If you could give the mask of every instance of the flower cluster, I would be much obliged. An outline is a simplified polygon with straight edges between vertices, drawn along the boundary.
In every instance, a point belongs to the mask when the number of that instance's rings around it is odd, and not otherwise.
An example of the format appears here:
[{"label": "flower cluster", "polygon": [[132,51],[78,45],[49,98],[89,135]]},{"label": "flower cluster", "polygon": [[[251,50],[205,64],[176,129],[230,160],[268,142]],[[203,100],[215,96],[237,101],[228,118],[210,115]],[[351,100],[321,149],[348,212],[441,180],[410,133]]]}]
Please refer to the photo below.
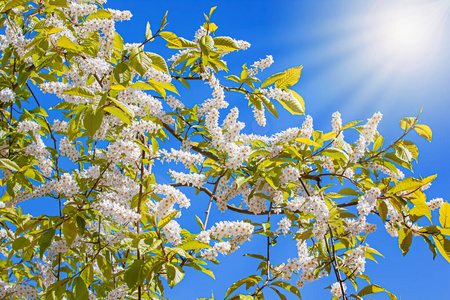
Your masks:
[{"label": "flower cluster", "polygon": [[372,187],[365,195],[361,196],[360,200],[359,200],[357,205],[358,213],[361,216],[365,216],[369,214],[375,209],[377,204],[377,200],[381,193],[380,189],[378,188]]},{"label": "flower cluster", "polygon": [[426,203],[432,211],[433,210],[440,208],[443,204],[444,202],[443,198],[435,198]]},{"label": "flower cluster", "polygon": [[[347,287],[345,283],[343,282],[335,282],[331,287],[331,293],[333,296],[334,297],[341,298],[343,297],[342,290],[343,287],[345,293],[346,289],[347,291]],[[341,287],[342,284],[342,288]]]},{"label": "flower cluster", "polygon": [[4,103],[12,101],[15,99],[16,95],[10,88],[3,88],[0,92],[0,102],[4,102]]},{"label": "flower cluster", "polygon": [[201,188],[203,184],[204,184],[206,179],[205,175],[201,174],[192,173],[188,174],[174,171],[173,170],[169,170],[170,175],[175,179],[176,183],[178,183],[184,185],[189,185],[193,186],[197,188]]}]

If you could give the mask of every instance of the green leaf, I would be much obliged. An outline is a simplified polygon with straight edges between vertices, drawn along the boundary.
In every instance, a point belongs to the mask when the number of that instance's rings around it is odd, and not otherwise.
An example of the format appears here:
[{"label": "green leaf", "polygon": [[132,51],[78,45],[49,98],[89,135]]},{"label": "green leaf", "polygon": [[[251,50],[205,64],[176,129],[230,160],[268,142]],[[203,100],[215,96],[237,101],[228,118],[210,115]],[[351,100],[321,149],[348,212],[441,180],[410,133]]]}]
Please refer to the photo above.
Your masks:
[{"label": "green leaf", "polygon": [[232,284],[228,289],[225,295],[224,299],[225,299],[246,282],[247,282],[248,278],[244,278]]},{"label": "green leaf", "polygon": [[152,63],[152,66],[156,69],[164,72],[168,74],[169,74],[169,71],[166,62],[163,57],[155,53],[147,52],[147,56],[151,59]]},{"label": "green leaf", "polygon": [[321,147],[321,145],[314,141],[307,138],[296,138],[295,141],[301,143],[311,146],[317,147]]},{"label": "green leaf", "polygon": [[342,125],[342,130],[345,130],[353,127],[362,122],[363,121],[352,121],[350,122],[349,122],[343,126]]},{"label": "green leaf", "polygon": [[116,32],[115,32],[113,44],[113,48],[117,50],[123,51],[124,42],[122,37]]},{"label": "green leaf", "polygon": [[413,235],[411,230],[404,228],[403,228],[398,232],[399,236],[399,246],[403,253],[403,257],[404,256],[407,254],[412,243],[412,239]]},{"label": "green leaf", "polygon": [[148,40],[152,37],[152,33],[151,29],[150,24],[148,21],[146,27],[145,36],[146,40]]},{"label": "green leaf", "polygon": [[171,264],[172,263],[168,263],[166,266],[167,273],[167,277],[169,285],[172,288],[181,281],[184,277],[184,271],[180,266]]},{"label": "green leaf", "polygon": [[195,240],[191,240],[179,246],[179,248],[186,250],[197,250],[201,249],[212,248],[209,244],[200,242],[200,241]]},{"label": "green leaf", "polygon": [[61,7],[67,8],[70,6],[68,5],[66,0],[50,0],[49,3],[51,5]]},{"label": "green leaf", "polygon": [[213,38],[214,42],[214,46],[222,50],[226,51],[230,51],[239,50],[240,48],[236,42],[232,38],[224,36],[219,36],[221,37],[217,37]]},{"label": "green leaf", "polygon": [[164,32],[160,32],[159,35],[168,42],[170,43],[168,44],[174,45],[178,47],[182,47],[182,43],[181,42],[175,33],[170,32],[166,31],[162,31]]},{"label": "green leaf", "polygon": [[413,199],[412,202],[414,205],[414,207],[409,211],[410,215],[413,215],[418,217],[425,216],[432,222],[432,220],[431,211],[429,207],[425,202],[424,200],[418,199]]},{"label": "green leaf", "polygon": [[276,281],[271,283],[272,286],[277,286],[282,288],[294,294],[300,299],[302,299],[301,296],[300,292],[297,287],[294,286],[289,283],[281,281]]},{"label": "green leaf", "polygon": [[334,159],[341,159],[345,161],[349,160],[348,159],[348,155],[342,150],[337,148],[329,148],[321,152],[322,155],[327,156]]},{"label": "green leaf", "polygon": [[290,87],[296,84],[300,78],[302,69],[304,67],[301,66],[292,68],[286,70],[282,73],[284,76],[276,81],[275,83],[275,87],[281,89],[285,89]]},{"label": "green leaf", "polygon": [[148,54],[138,47],[135,47],[131,49],[130,54],[130,65],[143,77],[144,75],[149,69],[152,65],[152,61]]},{"label": "green leaf", "polygon": [[57,42],[57,46],[62,48],[71,49],[77,51],[80,49],[80,46],[71,41],[70,39],[64,36],[62,36]]},{"label": "green leaf", "polygon": [[129,289],[133,289],[137,287],[140,283],[139,281],[142,269],[142,268],[144,264],[143,260],[139,259],[135,259],[132,264],[128,267],[124,274],[124,280],[127,285]]},{"label": "green leaf", "polygon": [[404,191],[411,191],[419,188],[423,186],[424,184],[423,182],[419,180],[412,177],[408,177],[397,183],[395,187],[391,188],[388,193],[395,194]]},{"label": "green leaf", "polygon": [[405,140],[400,140],[398,143],[399,146],[401,146],[409,151],[414,159],[417,161],[419,153],[418,147],[413,143],[409,141]]},{"label": "green leaf", "polygon": [[406,131],[407,130],[414,124],[415,120],[415,118],[411,117],[405,117],[399,121],[400,125],[400,127]]},{"label": "green leaf", "polygon": [[131,73],[130,69],[127,64],[123,63],[118,63],[120,64],[117,64],[114,70],[114,77],[118,83],[123,84],[127,84],[131,78]]},{"label": "green leaf", "polygon": [[445,202],[441,207],[439,211],[439,219],[440,223],[443,228],[450,228],[450,204],[447,202]]},{"label": "green leaf", "polygon": [[346,195],[359,197],[361,195],[358,192],[351,188],[344,188],[342,189],[338,192],[338,193],[342,195]]},{"label": "green leaf", "polygon": [[300,114],[298,115],[304,114],[304,102],[301,96],[296,93],[295,91],[289,90],[292,93],[294,97],[290,98],[287,100],[283,100],[277,99],[283,106],[286,110],[287,110],[292,114]]},{"label": "green leaf", "polygon": [[169,214],[160,221],[158,223],[158,229],[160,230],[165,226],[178,214],[179,210],[175,210],[177,211],[174,211]]},{"label": "green leaf", "polygon": [[86,19],[86,20],[97,19],[108,19],[112,17],[112,13],[107,10],[103,9],[99,9],[94,13],[90,14]]},{"label": "green leaf", "polygon": [[420,124],[416,124],[414,128],[417,133],[422,137],[431,142],[432,138],[432,132],[430,128],[426,125]]},{"label": "green leaf", "polygon": [[3,7],[2,12],[3,13],[11,9],[19,6],[24,4],[25,3],[30,1],[28,0],[10,0],[12,1],[8,1],[8,3]]},{"label": "green leaf", "polygon": [[385,289],[378,285],[373,284],[363,288],[358,294],[358,296],[363,296],[377,293],[382,292],[386,292],[391,300],[397,300],[397,298],[396,296]]},{"label": "green leaf", "polygon": [[91,264],[84,269],[80,275],[87,287],[93,283],[94,279],[94,272],[93,265]]},{"label": "green leaf", "polygon": [[442,235],[433,235],[433,239],[435,242],[436,246],[443,257],[450,263],[450,240],[449,240]]},{"label": "green leaf", "polygon": [[386,202],[383,200],[378,200],[377,204],[378,208],[378,211],[381,218],[383,222],[385,222],[388,214],[388,208]]},{"label": "green leaf", "polygon": [[24,236],[20,236],[13,241],[12,246],[11,244],[13,250],[17,251],[21,249],[23,249],[29,245],[30,245],[30,241]]},{"label": "green leaf", "polygon": [[42,234],[38,241],[40,257],[42,260],[43,255],[47,248],[51,245],[53,238],[55,234],[55,229],[51,228],[46,231],[46,232]]},{"label": "green leaf", "polygon": [[209,269],[202,266],[198,264],[193,264],[192,266],[193,268],[206,274],[214,279],[215,279],[214,273]]},{"label": "green leaf", "polygon": [[86,131],[90,137],[93,137],[102,124],[103,116],[104,115],[103,110],[97,110],[95,113],[92,109],[88,109],[85,113],[84,115],[83,124],[86,130]]},{"label": "green leaf", "polygon": [[63,92],[62,94],[64,94],[78,96],[90,98],[93,98],[95,95],[91,90],[85,87],[73,87]]},{"label": "green leaf", "polygon": [[278,296],[281,300],[287,300],[286,296],[281,293],[281,292],[276,289],[272,287],[270,287],[271,289],[275,291]]},{"label": "green leaf", "polygon": [[104,107],[103,110],[110,113],[115,116],[119,118],[120,120],[129,125],[131,125],[131,120],[129,116],[119,108],[115,107],[107,106],[109,107]]},{"label": "green leaf", "polygon": [[218,26],[214,23],[204,23],[203,26],[205,29],[212,33],[214,33],[218,28]]},{"label": "green leaf", "polygon": [[63,223],[63,231],[64,237],[66,241],[68,246],[70,247],[70,246],[77,235],[77,228],[76,223],[72,220],[70,220]]},{"label": "green leaf", "polygon": [[73,281],[73,288],[74,298],[78,300],[89,300],[89,293],[85,283],[81,277],[76,277]]},{"label": "green leaf", "polygon": [[284,73],[277,73],[270,76],[265,80],[263,82],[261,85],[261,88],[264,88],[274,83],[279,80],[280,80],[285,76]]},{"label": "green leaf", "polygon": [[[275,106],[266,96],[262,95],[258,95],[258,96],[261,101],[271,114],[275,116],[278,120],[278,113],[275,107]],[[236,75],[235,77],[237,78]]]},{"label": "green leaf", "polygon": [[199,44],[200,48],[204,54],[205,53],[208,56],[211,50],[212,51],[214,47],[214,41],[212,37],[208,35],[201,37]]},{"label": "green leaf", "polygon": [[7,169],[11,171],[18,171],[20,168],[15,162],[5,158],[0,158],[0,169]]}]

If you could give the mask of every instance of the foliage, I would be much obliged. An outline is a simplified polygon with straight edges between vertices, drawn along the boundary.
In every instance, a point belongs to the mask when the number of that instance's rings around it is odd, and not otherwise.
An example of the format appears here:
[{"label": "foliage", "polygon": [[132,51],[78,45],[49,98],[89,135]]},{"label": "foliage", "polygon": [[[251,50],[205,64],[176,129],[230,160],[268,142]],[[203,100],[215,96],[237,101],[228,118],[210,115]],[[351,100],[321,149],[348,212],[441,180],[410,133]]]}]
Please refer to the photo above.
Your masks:
[{"label": "foliage", "polygon": [[[332,132],[313,130],[313,119],[307,115],[301,127],[289,129],[269,137],[239,133],[245,124],[238,121],[239,110],[233,107],[219,126],[219,111],[228,112],[224,94],[237,93],[246,99],[260,125],[265,126],[265,109],[278,118],[277,102],[293,114],[305,114],[305,102],[291,87],[298,82],[303,67],[294,67],[261,80],[257,74],[274,63],[271,55],[232,75],[224,59],[227,54],[244,50],[250,46],[247,42],[215,34],[219,27],[211,21],[213,7],[192,41],[166,30],[167,13],[155,33],[147,24],[143,43],[127,45],[115,30],[114,22],[130,19],[131,13],[102,8],[103,1],[14,0],[2,2],[0,25],[6,34],[1,37],[0,96],[0,168],[2,172],[0,212],[0,278],[0,298],[15,299],[163,299],[166,286],[172,288],[182,280],[188,267],[214,277],[207,264],[235,251],[254,234],[267,239],[267,251],[246,255],[261,262],[257,271],[230,286],[224,297],[228,299],[263,299],[269,295],[285,299],[288,292],[301,298],[300,291],[304,284],[329,274],[336,277],[336,283],[330,287],[333,298],[358,298],[385,291],[392,300],[397,296],[370,281],[364,272],[366,260],[379,252],[365,244],[366,236],[377,228],[366,222],[366,215],[378,215],[391,235],[398,238],[400,250],[407,255],[413,239],[424,238],[434,256],[439,252],[450,262],[450,205],[441,199],[427,200],[424,191],[437,176],[422,178],[404,177],[401,168],[412,169],[412,160],[418,158],[418,146],[404,138],[413,130],[431,142],[432,134],[430,127],[418,123],[419,116],[401,119],[400,126],[405,132],[393,143],[388,145],[376,129],[382,114],[376,113],[362,126],[360,120],[343,125],[339,113],[333,114]],[[206,219],[196,218],[200,230],[191,233],[176,221],[190,204],[182,189],[187,186],[209,198]],[[285,264],[275,265],[270,261],[270,251],[281,238],[293,240],[298,249],[298,257],[287,259]],[[21,210],[20,202],[42,197],[59,207],[59,214],[34,216]],[[188,94],[189,85],[208,83],[213,97],[193,106],[173,95]],[[215,201],[220,211],[232,211],[246,215],[246,221],[220,222],[212,226],[207,222]],[[170,49],[180,50],[167,61],[161,55],[145,50],[148,43],[164,41]],[[171,184],[157,183],[152,167],[167,170],[174,180]],[[38,88],[52,96],[52,109],[45,109],[33,91]],[[357,142],[344,141],[344,133],[352,129],[361,133]],[[188,171],[183,173],[168,168],[180,161]],[[439,223],[433,224],[431,210],[439,208]],[[252,215],[267,215],[267,221],[255,222]],[[283,215],[276,230],[271,216]],[[187,87],[180,93],[173,83],[178,81]],[[355,286],[355,294],[346,291],[348,282]],[[176,142],[178,149],[170,148],[169,139]],[[431,225],[418,226],[419,219]],[[369,284],[360,288],[364,280]]]}]

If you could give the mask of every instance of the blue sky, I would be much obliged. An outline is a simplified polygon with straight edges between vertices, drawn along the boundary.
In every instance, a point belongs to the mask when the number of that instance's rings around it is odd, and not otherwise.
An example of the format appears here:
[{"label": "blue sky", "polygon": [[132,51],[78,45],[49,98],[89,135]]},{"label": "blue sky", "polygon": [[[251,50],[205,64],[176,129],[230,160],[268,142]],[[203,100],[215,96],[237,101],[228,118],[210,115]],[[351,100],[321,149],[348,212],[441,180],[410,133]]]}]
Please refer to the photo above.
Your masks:
[{"label": "blue sky", "polygon": [[[219,27],[216,35],[226,35],[249,41],[252,45],[251,49],[228,56],[230,71],[238,74],[243,63],[251,63],[269,54],[273,55],[275,62],[269,70],[261,74],[262,78],[290,67],[304,65],[302,76],[295,89],[306,100],[306,110],[314,119],[315,129],[330,130],[331,114],[337,110],[341,112],[344,122],[356,119],[365,120],[378,110],[384,114],[378,129],[388,141],[393,141],[402,133],[397,121],[406,116],[415,116],[424,104],[421,122],[431,126],[434,136],[431,144],[412,133],[410,139],[418,144],[420,152],[419,164],[414,167],[416,175],[428,176],[437,173],[438,177],[428,192],[428,198],[441,197],[448,200],[447,186],[450,181],[450,164],[446,153],[450,143],[448,137],[450,100],[450,55],[450,15],[447,7],[436,1],[371,1],[117,1],[110,0],[107,5],[112,8],[129,9],[134,15],[131,21],[116,25],[126,42],[138,42],[143,40],[147,20],[155,31],[165,11],[169,11],[166,29],[186,38],[193,38],[194,33],[204,21],[203,15],[213,6],[218,5],[212,19]],[[386,256],[376,263],[368,261],[365,268],[373,281],[398,295],[402,299],[448,299],[450,292],[449,282],[450,266],[440,255],[433,261],[427,245],[421,239],[414,240],[410,253],[403,258],[396,239],[390,237],[384,230],[381,223],[374,220],[380,229],[367,242]],[[209,297],[213,289],[217,299],[221,299],[229,285],[254,271],[257,266],[255,259],[243,257],[243,253],[263,251],[263,238],[254,237],[251,249],[245,247],[233,255],[222,258],[222,266],[212,268],[217,276],[215,281],[205,275],[189,272],[182,282],[166,295],[172,299],[194,299],[198,297]],[[303,117],[292,117],[279,106],[280,118],[268,117],[268,128],[251,127],[251,120],[241,108],[241,117],[250,121],[245,130],[271,133],[301,124]],[[302,290],[303,299],[329,299],[330,293],[322,288],[335,281],[330,277],[305,286]],[[145,48],[169,58],[174,52],[163,50],[163,41],[158,41]],[[294,253],[295,245],[286,241],[286,245],[274,257],[281,262],[283,256]],[[191,92],[179,87],[180,91],[189,101],[198,102]],[[416,20],[401,26],[412,27],[410,31],[396,27],[404,18]],[[193,206],[201,216],[206,204]],[[215,212],[209,224],[225,216]],[[241,217],[237,215],[227,215],[230,221]],[[375,299],[388,299],[386,295],[378,294]],[[243,107],[237,101],[233,98],[229,103]],[[412,34],[402,45],[401,39]],[[273,293],[268,299],[277,298]]]},{"label": "blue sky", "polygon": [[[155,32],[165,12],[169,10],[167,30],[175,32],[179,36],[192,39],[195,32],[204,21],[203,13],[207,13],[212,6],[218,5],[212,19],[219,27],[216,35],[226,35],[249,41],[252,45],[251,49],[228,55],[230,73],[239,74],[243,63],[251,63],[269,54],[273,55],[275,62],[269,70],[261,74],[262,78],[294,66],[303,65],[302,77],[294,89],[306,100],[306,112],[314,118],[315,129],[327,131],[331,130],[331,113],[340,110],[344,122],[367,119],[375,112],[381,111],[384,115],[378,129],[386,137],[386,142],[393,141],[402,133],[397,121],[406,116],[415,116],[424,104],[420,122],[429,125],[433,131],[433,140],[431,144],[413,133],[408,137],[420,147],[419,164],[414,166],[416,176],[439,175],[427,194],[429,198],[442,197],[448,201],[447,186],[450,182],[450,164],[447,154],[450,143],[448,138],[450,102],[450,55],[450,12],[442,1],[330,1],[165,1],[109,0],[106,7],[131,10],[133,19],[115,26],[127,42],[140,42],[144,40],[146,22],[150,23]],[[386,256],[376,263],[368,261],[366,269],[373,282],[393,292],[402,299],[448,299],[450,294],[450,265],[439,255],[433,262],[431,253],[423,240],[414,240],[412,249],[404,259],[396,241],[386,233],[380,221],[373,219],[380,229],[367,242]],[[211,266],[216,276],[216,280],[195,271],[188,272],[184,280],[171,291],[169,287],[165,296],[171,299],[194,299],[198,297],[210,297],[212,289],[217,299],[222,299],[227,288],[236,281],[253,273],[257,266],[257,260],[241,256],[246,253],[263,253],[264,238],[254,237],[250,247],[244,247],[234,254],[223,258],[221,266]],[[291,127],[300,125],[305,116],[291,116],[278,105],[280,116],[278,120],[268,115],[268,128],[261,128],[252,123],[251,110],[245,110],[246,102],[242,99],[232,96],[228,99],[232,106],[240,106],[242,119],[248,120],[245,131],[270,134]],[[303,299],[329,299],[331,294],[322,288],[336,281],[331,277],[307,285],[301,290]],[[204,90],[187,90],[179,85],[180,94],[191,104],[202,101],[208,96]],[[295,244],[286,240],[273,256],[276,263],[284,262],[287,255],[295,255]],[[145,50],[160,53],[167,59],[176,52],[164,48],[165,42],[161,39],[147,46]],[[193,201],[192,212],[185,212],[185,218],[195,213],[202,217],[207,204],[206,198]],[[235,220],[242,217],[232,213],[226,216],[214,211],[209,224],[222,219]],[[414,21],[397,28],[396,22],[401,22],[405,15]],[[379,294],[374,299],[388,299],[385,295]],[[276,294],[270,294],[266,299],[276,299]],[[198,230],[194,225],[188,224],[193,229]]]}]

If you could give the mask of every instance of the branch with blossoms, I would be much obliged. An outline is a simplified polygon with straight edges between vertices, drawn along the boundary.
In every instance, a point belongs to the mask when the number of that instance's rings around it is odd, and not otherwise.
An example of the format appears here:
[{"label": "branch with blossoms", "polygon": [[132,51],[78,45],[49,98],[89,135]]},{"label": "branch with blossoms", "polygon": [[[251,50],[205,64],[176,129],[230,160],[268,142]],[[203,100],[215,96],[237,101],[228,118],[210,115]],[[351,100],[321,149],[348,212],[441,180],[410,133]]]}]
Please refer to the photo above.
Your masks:
[{"label": "branch with blossoms", "polygon": [[[214,277],[207,265],[241,249],[249,253],[252,239],[264,238],[265,249],[253,249],[247,256],[260,261],[259,270],[229,286],[224,299],[261,299],[274,296],[284,299],[284,290],[298,297],[305,284],[334,273],[337,281],[330,288],[333,297],[362,297],[383,289],[370,283],[353,295],[347,296],[346,284],[366,279],[365,258],[379,253],[364,242],[378,226],[366,222],[369,215],[379,216],[389,234],[398,238],[401,251],[406,255],[414,236],[424,238],[434,255],[438,252],[448,258],[448,203],[440,198],[428,200],[424,193],[436,176],[413,178],[404,175],[418,157],[418,146],[404,138],[413,130],[429,141],[432,136],[431,129],[418,122],[418,117],[401,119],[400,127],[405,131],[394,143],[384,145],[384,138],[376,129],[383,115],[376,113],[362,125],[357,120],[344,125],[339,112],[332,114],[331,130],[317,130],[313,125],[313,118],[305,114],[305,103],[293,87],[300,79],[302,67],[293,67],[279,73],[261,76],[275,61],[270,55],[251,64],[244,64],[239,73],[229,69],[225,59],[250,48],[249,42],[215,34],[219,29],[212,21],[213,8],[191,40],[167,30],[167,13],[154,34],[148,24],[143,42],[127,44],[115,28],[116,23],[130,19],[131,12],[104,8],[104,1],[10,1],[1,8],[1,36],[0,145],[1,193],[0,210],[1,298],[24,297],[38,299],[164,299],[164,289],[175,287],[187,274],[188,267]],[[282,107],[294,115],[305,115],[303,124],[271,135],[245,134],[240,110],[227,100],[229,93],[243,96],[260,126],[267,126],[267,112],[278,118],[278,109]],[[199,228],[186,227],[191,201],[180,187],[193,189],[206,207],[205,219],[196,218]],[[38,198],[59,212],[55,216],[48,213],[38,216],[24,213],[20,204]],[[212,96],[191,104],[187,89],[180,90],[173,84],[177,81],[186,86],[203,84]],[[294,241],[298,253],[293,257],[278,256],[278,240]],[[169,59],[146,49],[150,44],[164,41],[169,50],[179,50]],[[355,143],[345,139],[348,130],[358,130],[359,138]],[[433,223],[431,210],[439,209],[439,224]],[[47,97],[38,100],[34,88],[39,88]],[[264,222],[253,216],[268,215]],[[221,221],[208,225],[212,216]],[[31,97],[33,104],[23,105]]]}]

